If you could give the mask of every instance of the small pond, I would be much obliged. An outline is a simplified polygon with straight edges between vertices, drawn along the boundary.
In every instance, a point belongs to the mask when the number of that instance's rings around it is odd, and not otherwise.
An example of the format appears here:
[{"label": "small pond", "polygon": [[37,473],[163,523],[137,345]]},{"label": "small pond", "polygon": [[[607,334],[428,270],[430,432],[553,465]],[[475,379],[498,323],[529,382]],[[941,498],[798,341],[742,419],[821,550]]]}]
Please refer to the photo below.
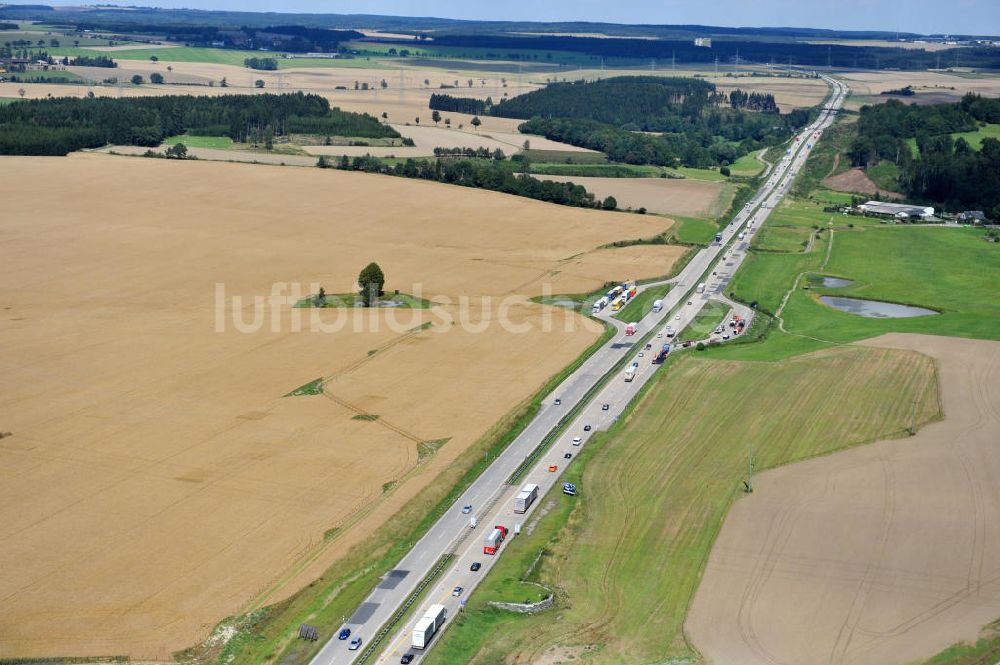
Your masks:
[{"label": "small pond", "polygon": [[854,283],[853,280],[831,277],[822,277],[822,286],[829,288],[841,288],[849,286]]},{"label": "small pond", "polygon": [[826,296],[820,296],[819,301],[840,311],[871,318],[903,318],[934,315],[939,312],[924,308],[885,302],[844,297]]}]

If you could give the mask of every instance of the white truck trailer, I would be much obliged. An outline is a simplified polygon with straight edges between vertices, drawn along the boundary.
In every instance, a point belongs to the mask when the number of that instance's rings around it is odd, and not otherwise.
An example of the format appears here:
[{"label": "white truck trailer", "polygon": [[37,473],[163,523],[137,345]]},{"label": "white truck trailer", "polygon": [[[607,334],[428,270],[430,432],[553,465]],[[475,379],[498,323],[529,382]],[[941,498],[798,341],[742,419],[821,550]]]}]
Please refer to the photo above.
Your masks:
[{"label": "white truck trailer", "polygon": [[636,370],[635,366],[630,366],[625,370],[624,377],[625,382],[631,382],[635,378]]},{"label": "white truck trailer", "polygon": [[654,313],[658,313],[662,310],[663,304],[663,299],[656,299],[653,304],[652,310]]},{"label": "white truck trailer", "polygon": [[704,283],[699,283],[697,287],[697,293],[701,294],[705,292],[706,284]]},{"label": "white truck trailer", "polygon": [[413,648],[422,649],[426,648],[434,634],[436,634],[444,623],[447,617],[447,611],[444,605],[436,604],[427,609],[424,615],[417,623],[414,628],[412,638],[412,644]]},{"label": "white truck trailer", "polygon": [[537,498],[539,487],[535,484],[525,484],[515,498],[514,505],[514,512],[522,514],[526,512]]}]

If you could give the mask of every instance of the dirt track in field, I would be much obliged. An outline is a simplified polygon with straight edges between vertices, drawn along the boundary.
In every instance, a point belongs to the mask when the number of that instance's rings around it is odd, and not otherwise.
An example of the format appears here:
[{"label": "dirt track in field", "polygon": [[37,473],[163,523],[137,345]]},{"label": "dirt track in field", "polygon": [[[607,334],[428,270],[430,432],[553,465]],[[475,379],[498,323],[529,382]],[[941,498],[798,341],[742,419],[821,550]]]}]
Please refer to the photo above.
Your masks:
[{"label": "dirt track in field", "polygon": [[[126,654],[135,659],[161,659],[204,638],[219,620],[245,609],[263,590],[285,581],[268,600],[277,601],[311,580],[426,487],[493,424],[574,358],[599,334],[577,316],[575,330],[565,330],[563,310],[527,303],[528,295],[588,291],[608,280],[663,275],[678,251],[595,250],[607,241],[658,234],[668,223],[660,219],[555,206],[490,192],[358,173],[205,162],[179,162],[87,154],[60,158],[2,158],[0,241],[6,250],[0,276],[0,430],[13,434],[0,440],[0,658]],[[322,285],[331,293],[351,291],[359,269],[374,259],[386,270],[387,288],[419,293],[440,303],[430,310],[304,310],[269,304],[274,284],[278,297]],[[326,396],[282,397],[318,377],[329,379]],[[417,466],[417,441],[449,439],[428,462]],[[510,324],[530,324],[531,332],[519,335],[496,323],[504,308]],[[495,321],[479,333],[463,325],[463,310],[473,325],[489,313]],[[324,532],[341,526],[337,539],[324,543]],[[312,562],[295,576],[288,572],[304,560]],[[353,419],[360,413],[380,416],[375,422]],[[401,481],[389,495],[383,485]]]},{"label": "dirt track in field", "polygon": [[1000,342],[893,333],[863,343],[925,353],[938,361],[945,419],[923,427],[913,438],[881,442],[769,471],[756,478],[754,493],[733,505],[715,545],[685,628],[696,646],[711,665],[773,665],[777,664],[886,665],[924,659],[957,642],[976,639],[981,627],[1000,616],[1000,455],[997,443],[1000,415]]}]

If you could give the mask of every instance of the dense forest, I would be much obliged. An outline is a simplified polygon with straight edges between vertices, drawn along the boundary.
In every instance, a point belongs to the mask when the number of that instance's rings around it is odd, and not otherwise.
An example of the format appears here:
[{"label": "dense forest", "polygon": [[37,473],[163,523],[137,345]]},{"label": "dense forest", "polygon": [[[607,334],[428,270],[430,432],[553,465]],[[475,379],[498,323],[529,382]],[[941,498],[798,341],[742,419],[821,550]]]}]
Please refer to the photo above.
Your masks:
[{"label": "dense forest", "polygon": [[75,150],[98,147],[108,144],[157,146],[167,137],[185,133],[208,136],[227,136],[235,141],[264,141],[269,138],[299,134],[362,137],[398,137],[399,133],[371,116],[331,109],[326,98],[299,92],[293,94],[229,95],[217,97],[195,96],[168,96],[118,99],[108,98],[59,98],[18,101],[0,106],[0,154],[39,155],[64,155]]},{"label": "dense forest", "polygon": [[[542,135],[547,138],[606,153],[611,160],[635,164],[682,165],[701,168],[729,164],[751,151],[787,140],[794,128],[806,125],[810,116],[806,110],[780,116],[772,95],[737,90],[727,95],[718,92],[713,84],[700,79],[637,76],[620,77],[588,82],[557,83],[501,102],[485,109],[491,115],[515,118],[531,118],[520,127],[522,132]],[[756,107],[766,112],[748,112],[742,109]],[[458,100],[449,102],[451,106],[459,106]]]},{"label": "dense forest", "polygon": [[458,160],[447,160],[437,159],[432,161],[411,159],[391,165],[380,159],[367,156],[351,158],[344,156],[337,162],[320,157],[319,166],[400,176],[491,190],[563,205],[590,208],[615,209],[617,205],[612,196],[600,202],[582,186],[569,182],[559,182],[538,179],[525,174],[515,174],[496,161],[462,159]]},{"label": "dense forest", "polygon": [[[980,150],[974,150],[964,138],[952,138],[951,133],[976,131],[982,123],[1000,124],[1000,99],[990,99],[969,93],[959,103],[923,106],[907,105],[892,99],[882,105],[862,107],[857,124],[857,135],[847,151],[853,165],[868,167],[885,161],[898,165],[900,188],[912,199],[937,204],[951,210],[977,209],[995,218],[1000,218],[1000,141],[994,138],[984,138]],[[919,153],[914,155],[905,139],[915,139]]]},{"label": "dense forest", "polygon": [[71,59],[65,57],[61,60],[64,65],[84,66],[108,68],[115,68],[119,66],[112,57],[101,55],[93,56],[77,56]]},{"label": "dense forest", "polygon": [[916,70],[945,66],[1000,68],[1000,47],[964,47],[932,52],[926,50],[833,44],[814,44],[806,42],[727,39],[713,40],[711,48],[695,46],[692,40],[610,39],[594,37],[453,34],[435,36],[434,44],[441,47],[466,48],[489,51],[482,55],[512,59],[537,59],[537,52],[551,52],[543,59],[551,59],[551,53],[568,52],[584,54],[605,59],[657,60],[690,63],[736,62],[790,65]]},{"label": "dense forest", "polygon": [[492,100],[488,99],[486,101],[472,98],[456,97],[445,94],[432,94],[430,98],[429,108],[433,110],[461,113],[472,115],[485,115],[488,107],[492,105]]}]

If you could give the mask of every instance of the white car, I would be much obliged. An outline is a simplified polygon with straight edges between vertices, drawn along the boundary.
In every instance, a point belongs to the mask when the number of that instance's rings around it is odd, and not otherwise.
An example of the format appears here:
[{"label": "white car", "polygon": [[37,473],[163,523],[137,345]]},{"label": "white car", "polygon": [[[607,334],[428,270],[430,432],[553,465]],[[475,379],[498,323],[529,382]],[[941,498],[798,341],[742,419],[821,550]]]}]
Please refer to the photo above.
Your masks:
[{"label": "white car", "polygon": [[680,314],[678,314],[675,316],[675,320],[679,320],[680,318]]},{"label": "white car", "polygon": [[580,446],[582,442],[582,438],[580,437],[574,437],[572,443],[572,445],[576,446]]}]

